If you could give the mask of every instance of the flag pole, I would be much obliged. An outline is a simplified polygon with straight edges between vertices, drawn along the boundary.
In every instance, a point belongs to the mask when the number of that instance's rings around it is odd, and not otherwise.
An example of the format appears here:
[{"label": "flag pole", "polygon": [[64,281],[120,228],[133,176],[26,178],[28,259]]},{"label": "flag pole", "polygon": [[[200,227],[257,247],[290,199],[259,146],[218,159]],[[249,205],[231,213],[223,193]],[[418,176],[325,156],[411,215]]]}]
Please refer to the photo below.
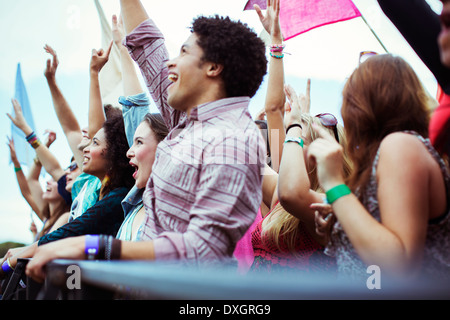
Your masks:
[{"label": "flag pole", "polygon": [[360,16],[365,23],[368,27],[379,43],[385,51],[386,53],[390,53],[389,52],[381,41],[372,28],[368,23],[367,21],[362,14],[363,13],[359,13],[361,14]]}]

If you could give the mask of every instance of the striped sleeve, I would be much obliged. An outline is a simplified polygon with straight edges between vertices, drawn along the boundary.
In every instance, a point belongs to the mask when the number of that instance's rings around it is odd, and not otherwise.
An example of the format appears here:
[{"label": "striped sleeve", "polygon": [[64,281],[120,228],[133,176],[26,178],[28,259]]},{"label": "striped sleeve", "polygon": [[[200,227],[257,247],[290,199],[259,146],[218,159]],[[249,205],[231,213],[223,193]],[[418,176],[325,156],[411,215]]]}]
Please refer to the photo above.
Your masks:
[{"label": "striped sleeve", "polygon": [[164,42],[164,38],[162,34],[150,18],[142,23],[127,36],[124,41],[124,45],[128,48],[130,54],[133,59],[138,65],[150,94],[161,113],[165,121],[170,130],[177,125],[183,113],[172,108],[167,103],[167,87],[172,83],[168,78],[168,68],[166,64],[168,60],[168,53]]}]

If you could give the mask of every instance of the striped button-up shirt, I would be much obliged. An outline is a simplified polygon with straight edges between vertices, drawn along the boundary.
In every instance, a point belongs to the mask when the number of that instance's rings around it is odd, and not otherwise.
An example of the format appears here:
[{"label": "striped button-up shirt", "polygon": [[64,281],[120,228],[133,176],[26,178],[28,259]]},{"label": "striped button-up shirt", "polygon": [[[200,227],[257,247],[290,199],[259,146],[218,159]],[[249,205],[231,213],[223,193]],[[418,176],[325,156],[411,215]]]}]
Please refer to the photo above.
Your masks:
[{"label": "striped button-up shirt", "polygon": [[167,88],[171,82],[168,78],[168,69],[165,63],[168,59],[163,36],[151,20],[147,20],[137,27],[124,41],[134,60],[138,63],[150,93],[171,131],[165,140],[158,145],[152,172],[143,196],[146,214],[141,240],[153,240],[156,259],[175,259],[195,261],[208,261],[232,257],[236,243],[253,223],[262,199],[262,172],[266,151],[262,137],[248,110],[249,97],[238,97],[219,100],[198,106],[191,111],[189,116],[170,107],[167,103]]}]

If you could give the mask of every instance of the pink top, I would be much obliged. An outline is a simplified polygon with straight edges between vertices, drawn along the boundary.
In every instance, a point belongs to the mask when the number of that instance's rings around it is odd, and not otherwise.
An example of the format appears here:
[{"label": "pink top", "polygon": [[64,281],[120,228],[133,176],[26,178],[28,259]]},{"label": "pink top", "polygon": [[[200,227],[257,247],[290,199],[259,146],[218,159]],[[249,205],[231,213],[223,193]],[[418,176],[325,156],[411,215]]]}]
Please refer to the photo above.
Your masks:
[{"label": "pink top", "polygon": [[132,57],[138,64],[148,87],[149,91],[171,131],[165,140],[158,145],[151,176],[147,184],[143,197],[146,213],[145,224],[143,228],[142,240],[153,240],[156,259],[213,260],[232,257],[236,245],[254,221],[262,199],[262,171],[266,152],[262,137],[248,110],[249,97],[228,98],[201,105],[192,110],[189,117],[184,113],[170,107],[167,103],[167,88],[171,82],[168,78],[168,69],[165,63],[168,57],[162,34],[151,20],[147,20],[137,27],[124,41]]},{"label": "pink top", "polygon": [[254,260],[254,254],[252,242],[252,234],[258,224],[262,219],[261,209],[259,210],[255,218],[255,220],[251,226],[247,231],[241,240],[237,243],[234,253],[234,255],[238,261],[238,271],[242,273],[246,273],[250,268]]},{"label": "pink top", "polygon": [[[280,235],[280,249],[271,241],[262,239],[262,225],[264,220],[270,216],[270,211],[257,225],[252,234],[252,242],[255,260],[252,269],[265,269],[269,271],[276,265],[280,267],[285,267],[294,268],[302,270],[313,270],[319,267],[334,267],[334,262],[323,254],[324,248],[308,232],[303,222],[299,222],[298,233],[295,242],[295,255],[290,251],[284,237]],[[321,263],[316,263],[318,261]]]}]

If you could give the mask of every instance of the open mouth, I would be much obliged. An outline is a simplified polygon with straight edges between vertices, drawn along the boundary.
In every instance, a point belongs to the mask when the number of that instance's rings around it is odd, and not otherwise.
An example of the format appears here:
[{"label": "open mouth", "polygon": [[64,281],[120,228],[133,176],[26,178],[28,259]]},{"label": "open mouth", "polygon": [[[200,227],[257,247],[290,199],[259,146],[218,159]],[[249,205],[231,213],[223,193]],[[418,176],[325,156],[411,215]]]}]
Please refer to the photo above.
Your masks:
[{"label": "open mouth", "polygon": [[175,74],[171,73],[168,75],[168,79],[173,82],[176,82],[178,80],[178,76]]},{"label": "open mouth", "polygon": [[138,166],[133,163],[130,162],[130,164],[135,170],[133,174],[133,178],[136,179],[136,177],[138,170]]}]

